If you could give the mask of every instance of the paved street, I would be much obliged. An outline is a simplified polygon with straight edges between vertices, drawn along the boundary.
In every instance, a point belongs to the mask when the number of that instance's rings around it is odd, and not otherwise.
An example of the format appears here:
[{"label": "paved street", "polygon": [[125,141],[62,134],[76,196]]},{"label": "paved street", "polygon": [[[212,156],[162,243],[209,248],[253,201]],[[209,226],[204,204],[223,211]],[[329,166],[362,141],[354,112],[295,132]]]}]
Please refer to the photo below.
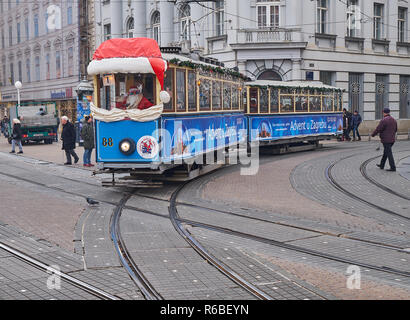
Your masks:
[{"label": "paved street", "polygon": [[[182,225],[213,258],[238,275],[245,282],[275,299],[319,300],[326,299],[410,299],[410,240],[409,236],[410,158],[410,142],[402,139],[393,148],[399,170],[395,173],[382,171],[375,166],[382,151],[376,151],[377,141],[345,143],[326,142],[321,150],[274,156],[261,156],[259,172],[254,176],[241,176],[239,166],[230,166],[190,182],[178,193],[177,204],[178,218]],[[0,299],[100,299],[97,289],[118,299],[144,300],[147,295],[133,280],[128,269],[124,267],[112,238],[113,220],[121,202],[125,203],[118,225],[123,246],[137,269],[164,300],[252,300],[257,299],[234,280],[227,277],[204,259],[176,230],[170,218],[169,204],[177,185],[166,185],[158,189],[102,188],[100,176],[93,177],[91,171],[83,168],[81,162],[74,166],[63,166],[61,145],[26,145],[22,156],[8,154],[9,146],[2,137],[0,143],[0,245]],[[60,289],[49,285],[52,273],[28,263],[27,256],[44,265],[59,269],[63,274]],[[354,265],[360,272],[360,289],[348,288],[349,270]],[[85,202],[88,197],[98,201],[94,206]],[[332,184],[329,175],[339,184],[339,190]],[[25,257],[17,257],[10,249],[16,250]],[[348,189],[356,198],[340,190]],[[77,147],[78,155],[82,155],[82,147]],[[388,189],[381,189],[376,183],[384,185]],[[70,277],[82,283],[75,285]],[[84,283],[94,288],[85,290]]]}]

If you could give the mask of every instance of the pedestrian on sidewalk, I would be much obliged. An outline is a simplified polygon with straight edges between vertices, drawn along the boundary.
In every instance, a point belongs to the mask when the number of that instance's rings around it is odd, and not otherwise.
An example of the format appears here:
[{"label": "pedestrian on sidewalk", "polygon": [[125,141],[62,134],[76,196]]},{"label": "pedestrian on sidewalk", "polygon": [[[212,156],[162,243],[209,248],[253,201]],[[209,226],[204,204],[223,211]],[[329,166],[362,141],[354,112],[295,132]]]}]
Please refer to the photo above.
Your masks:
[{"label": "pedestrian on sidewalk", "polygon": [[350,135],[351,127],[352,115],[345,107],[343,110],[343,140],[349,141],[351,140]]},{"label": "pedestrian on sidewalk", "polygon": [[0,122],[1,130],[1,134],[4,134],[6,127],[5,122],[5,118],[3,118]]},{"label": "pedestrian on sidewalk", "polygon": [[58,130],[60,122],[60,120],[58,116],[57,118],[57,124],[54,128],[53,126],[53,132],[55,136],[55,142],[58,142]]},{"label": "pedestrian on sidewalk", "polygon": [[360,115],[357,110],[355,110],[353,115],[352,118],[353,137],[353,141],[357,140],[356,139],[356,135],[357,133],[358,141],[362,140],[361,139],[361,135],[360,137],[359,131],[358,129],[362,121],[362,119]]},{"label": "pedestrian on sidewalk", "polygon": [[74,158],[74,162],[76,163],[79,161],[79,157],[77,155],[74,150],[76,146],[76,134],[74,126],[69,120],[67,116],[63,116],[61,119],[61,122],[63,126],[62,135],[61,133],[61,138],[63,142],[62,150],[65,150],[67,161],[64,165],[71,165],[72,163],[71,156],[75,157]]},{"label": "pedestrian on sidewalk", "polygon": [[384,152],[380,164],[376,164],[380,169],[384,169],[385,164],[387,159],[389,160],[390,168],[386,171],[396,171],[396,168],[392,151],[392,147],[395,142],[395,138],[397,131],[397,123],[395,119],[390,115],[390,108],[384,108],[383,113],[383,119],[379,123],[379,124],[372,134],[372,137],[376,136],[376,134],[379,134],[382,143],[384,147]]},{"label": "pedestrian on sidewalk", "polygon": [[92,151],[95,145],[94,138],[93,121],[91,117],[92,116],[85,116],[84,123],[81,130],[81,135],[83,139],[84,152],[83,159],[83,166],[88,167],[92,167],[91,161],[91,157]]},{"label": "pedestrian on sidewalk", "polygon": [[19,120],[17,119],[13,119],[13,123],[12,140],[12,149],[10,153],[15,153],[15,148],[17,143],[19,147],[19,151],[18,154],[22,154],[23,153],[22,142],[21,143],[22,137],[21,124]]}]

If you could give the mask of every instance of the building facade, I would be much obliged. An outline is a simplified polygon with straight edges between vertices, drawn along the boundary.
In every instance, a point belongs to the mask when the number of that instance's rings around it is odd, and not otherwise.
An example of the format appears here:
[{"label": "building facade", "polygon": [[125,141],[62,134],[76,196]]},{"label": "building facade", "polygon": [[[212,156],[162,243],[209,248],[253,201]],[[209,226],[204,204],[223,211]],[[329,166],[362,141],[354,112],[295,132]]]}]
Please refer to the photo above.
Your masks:
[{"label": "building facade", "polygon": [[395,118],[410,119],[409,93],[410,77],[409,1],[401,0],[240,0],[201,1],[179,0],[120,1],[96,0],[95,5],[95,46],[112,37],[137,37],[144,36],[154,38],[162,47],[177,46],[211,56],[225,63],[226,67],[235,67],[253,79],[294,80],[316,80],[345,89],[344,104],[347,109],[359,111],[365,120],[373,124],[382,117],[382,107],[389,106]]},{"label": "building facade", "polygon": [[55,101],[61,114],[67,115],[74,120],[76,111],[76,94],[75,90],[80,81],[80,47],[81,43],[79,18],[83,1],[73,0],[57,0],[31,1],[27,0],[13,1],[0,0],[0,60],[1,68],[0,81],[1,103],[3,107],[16,104],[17,98],[17,91],[14,86],[15,81],[21,81],[23,85],[20,94],[22,103],[45,101]]}]

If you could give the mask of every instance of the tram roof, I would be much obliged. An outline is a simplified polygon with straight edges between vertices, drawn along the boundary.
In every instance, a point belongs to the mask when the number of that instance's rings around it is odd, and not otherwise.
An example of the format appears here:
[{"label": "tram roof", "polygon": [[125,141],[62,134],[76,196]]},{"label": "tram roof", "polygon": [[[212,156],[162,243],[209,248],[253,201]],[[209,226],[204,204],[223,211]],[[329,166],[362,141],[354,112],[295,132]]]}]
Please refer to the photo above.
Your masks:
[{"label": "tram roof", "polygon": [[201,66],[205,66],[205,67],[213,69],[220,68],[218,69],[226,70],[229,74],[229,72],[233,75],[244,78],[245,80],[246,76],[242,74],[224,66],[219,66],[214,64],[191,58],[187,56],[181,54],[167,53],[162,53],[162,58],[167,61],[170,62],[175,59],[179,61],[180,62],[187,62]]},{"label": "tram roof", "polygon": [[308,81],[283,81],[261,80],[256,80],[254,81],[246,82],[245,85],[252,86],[275,87],[279,87],[302,88],[308,88],[327,89],[332,90],[343,91],[343,89],[323,84],[322,82]]}]

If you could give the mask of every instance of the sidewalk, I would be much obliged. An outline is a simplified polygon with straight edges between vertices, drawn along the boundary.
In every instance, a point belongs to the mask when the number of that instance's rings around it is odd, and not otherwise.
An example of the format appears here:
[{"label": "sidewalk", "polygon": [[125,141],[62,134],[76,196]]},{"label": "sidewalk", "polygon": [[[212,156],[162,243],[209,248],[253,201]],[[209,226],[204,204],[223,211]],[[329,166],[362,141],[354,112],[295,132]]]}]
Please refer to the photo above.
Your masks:
[{"label": "sidewalk", "polygon": [[[66,158],[64,150],[62,150],[62,142],[60,141],[49,145],[42,142],[37,144],[35,143],[30,143],[23,146],[23,155],[17,155],[54,163],[63,165],[66,161]],[[95,167],[87,168],[89,167],[83,167],[83,161],[84,148],[77,146],[75,150],[80,159],[78,163],[72,166],[76,167],[80,167],[88,170],[93,171]],[[0,152],[9,153],[11,150],[11,146],[3,135],[0,138]],[[92,163],[95,164],[95,150],[93,150],[91,157]],[[18,152],[18,147],[16,147],[16,152]]]}]

